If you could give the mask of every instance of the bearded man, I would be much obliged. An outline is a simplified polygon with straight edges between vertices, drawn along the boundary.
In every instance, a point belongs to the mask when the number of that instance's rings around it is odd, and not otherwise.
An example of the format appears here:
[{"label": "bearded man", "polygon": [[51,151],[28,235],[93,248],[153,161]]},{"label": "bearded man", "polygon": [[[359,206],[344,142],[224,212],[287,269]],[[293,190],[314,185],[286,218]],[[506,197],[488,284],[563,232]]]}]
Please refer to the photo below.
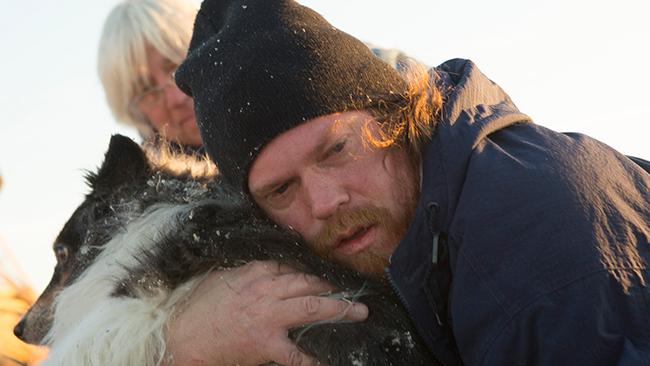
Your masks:
[{"label": "bearded man", "polygon": [[[632,160],[600,142],[581,134],[561,134],[539,126],[518,110],[506,93],[481,73],[471,61],[455,59],[426,72],[414,66],[405,77],[373,56],[361,42],[328,24],[319,14],[290,0],[205,0],[197,17],[189,54],[175,76],[180,88],[193,97],[198,122],[207,151],[219,167],[224,180],[250,195],[259,208],[277,223],[297,231],[320,255],[371,275],[387,275],[433,354],[445,365],[581,365],[642,364],[650,359],[650,291],[647,285],[650,251],[649,162],[640,159]],[[287,328],[344,315],[349,320],[362,320],[368,313],[364,306],[316,296],[330,289],[328,284],[270,263],[255,263],[208,278],[169,327],[169,348],[177,364],[254,365],[272,361],[293,366],[315,363],[287,339]]]}]

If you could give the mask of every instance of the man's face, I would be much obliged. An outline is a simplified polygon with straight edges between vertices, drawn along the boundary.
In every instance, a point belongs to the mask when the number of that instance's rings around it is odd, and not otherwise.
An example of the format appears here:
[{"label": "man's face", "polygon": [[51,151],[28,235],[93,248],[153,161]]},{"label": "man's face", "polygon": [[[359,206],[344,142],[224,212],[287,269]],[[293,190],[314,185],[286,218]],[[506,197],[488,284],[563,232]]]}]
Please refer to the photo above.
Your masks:
[{"label": "man's face", "polygon": [[404,150],[394,147],[379,149],[364,143],[362,136],[365,125],[372,131],[376,131],[376,123],[369,113],[362,111],[353,111],[323,116],[304,123],[278,136],[265,146],[253,163],[249,173],[248,183],[249,189],[256,203],[277,223],[294,229],[307,241],[318,254],[367,274],[380,274],[388,263],[388,259],[408,227],[417,199],[418,181],[415,165]]}]

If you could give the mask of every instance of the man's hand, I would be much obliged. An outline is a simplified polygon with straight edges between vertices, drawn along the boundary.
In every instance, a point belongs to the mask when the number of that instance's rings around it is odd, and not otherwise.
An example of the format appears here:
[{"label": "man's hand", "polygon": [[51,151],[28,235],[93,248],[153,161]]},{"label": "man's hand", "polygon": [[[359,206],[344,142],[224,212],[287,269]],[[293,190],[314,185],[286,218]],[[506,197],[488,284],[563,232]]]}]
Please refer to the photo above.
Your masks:
[{"label": "man's hand", "polygon": [[320,320],[337,319],[360,321],[367,317],[368,311],[366,305],[317,296],[337,289],[330,284],[317,277],[298,272],[290,267],[280,265],[275,262],[268,261],[251,263],[234,269],[212,273],[200,284],[169,324],[167,354],[172,357],[171,363],[175,365],[208,365],[212,366],[247,365],[258,365],[270,362],[291,366],[318,364],[314,359],[301,352],[288,337],[288,329]]}]

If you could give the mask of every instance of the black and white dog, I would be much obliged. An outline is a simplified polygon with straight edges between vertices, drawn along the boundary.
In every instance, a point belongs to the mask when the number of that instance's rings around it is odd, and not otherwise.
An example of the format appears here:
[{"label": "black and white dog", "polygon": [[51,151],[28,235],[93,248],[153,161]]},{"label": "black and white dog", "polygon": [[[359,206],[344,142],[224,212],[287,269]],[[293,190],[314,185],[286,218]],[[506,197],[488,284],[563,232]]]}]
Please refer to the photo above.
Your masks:
[{"label": "black and white dog", "polygon": [[[417,336],[407,315],[385,282],[364,278],[357,273],[325,261],[316,256],[292,234],[259,217],[247,200],[221,186],[211,164],[197,160],[184,165],[184,171],[171,169],[170,161],[179,164],[179,158],[156,162],[131,140],[119,135],[112,138],[104,163],[98,171],[88,177],[91,192],[65,225],[54,244],[57,263],[50,284],[15,329],[15,334],[26,342],[50,345],[49,357],[42,365],[157,365],[163,362],[165,355],[165,327],[176,307],[193,290],[209,271],[238,266],[254,260],[275,260],[326,279],[341,289],[348,298],[366,303],[370,309],[369,319],[360,323],[327,322],[292,330],[291,336],[302,349],[329,365],[431,365],[435,363]],[[198,175],[190,169],[204,168]]]}]

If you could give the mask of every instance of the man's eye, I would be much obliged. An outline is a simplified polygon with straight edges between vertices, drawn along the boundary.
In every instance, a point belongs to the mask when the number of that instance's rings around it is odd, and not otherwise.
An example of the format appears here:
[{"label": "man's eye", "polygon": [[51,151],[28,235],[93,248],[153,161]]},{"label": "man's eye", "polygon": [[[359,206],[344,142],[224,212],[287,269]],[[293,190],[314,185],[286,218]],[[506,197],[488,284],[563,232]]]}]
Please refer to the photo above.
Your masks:
[{"label": "man's eye", "polygon": [[326,158],[339,153],[343,151],[345,147],[346,143],[346,140],[341,140],[332,145],[326,154]]},{"label": "man's eye", "polygon": [[264,200],[266,204],[270,207],[275,209],[279,209],[288,206],[292,201],[292,197],[294,188],[292,188],[293,182],[289,181],[278,186],[264,196]]},{"label": "man's eye", "polygon": [[289,184],[287,183],[285,183],[275,189],[272,193],[272,195],[278,196],[283,194],[288,190]]}]

